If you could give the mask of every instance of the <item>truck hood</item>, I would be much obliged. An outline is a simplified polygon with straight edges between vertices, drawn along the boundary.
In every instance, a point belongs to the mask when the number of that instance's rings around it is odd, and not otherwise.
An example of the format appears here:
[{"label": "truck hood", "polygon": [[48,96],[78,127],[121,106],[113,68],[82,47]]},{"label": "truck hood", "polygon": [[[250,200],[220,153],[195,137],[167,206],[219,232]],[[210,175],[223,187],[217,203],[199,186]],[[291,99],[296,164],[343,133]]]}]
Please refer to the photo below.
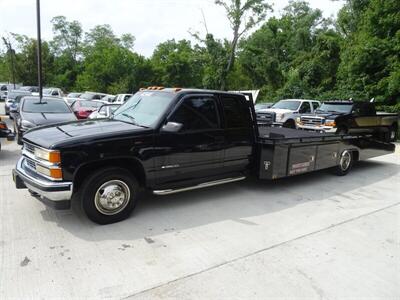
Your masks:
[{"label": "truck hood", "polygon": [[281,113],[293,113],[293,111],[286,109],[273,108],[269,108],[267,109],[263,109],[258,111],[258,113],[266,113],[270,112],[283,114]]},{"label": "truck hood", "polygon": [[29,113],[23,112],[23,117],[22,119],[39,126],[44,125],[48,125],[58,123],[60,123],[77,120],[76,119],[75,115],[71,112],[72,113]]},{"label": "truck hood", "polygon": [[49,149],[56,148],[58,145],[71,143],[80,143],[78,142],[86,143],[108,137],[124,136],[125,135],[135,133],[142,133],[149,130],[149,129],[138,126],[132,124],[110,119],[102,119],[98,120],[88,120],[78,121],[37,128],[30,130],[26,133],[24,135],[23,139],[29,142]]}]

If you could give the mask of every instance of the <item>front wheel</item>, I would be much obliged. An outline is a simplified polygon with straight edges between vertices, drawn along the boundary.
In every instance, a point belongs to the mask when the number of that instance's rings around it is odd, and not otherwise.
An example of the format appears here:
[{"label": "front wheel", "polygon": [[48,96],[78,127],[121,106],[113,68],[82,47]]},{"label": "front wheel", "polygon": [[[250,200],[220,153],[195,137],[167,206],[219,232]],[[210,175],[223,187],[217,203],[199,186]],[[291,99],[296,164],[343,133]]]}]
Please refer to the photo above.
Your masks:
[{"label": "front wheel", "polygon": [[283,127],[287,128],[296,129],[296,126],[294,120],[287,120],[283,125]]},{"label": "front wheel", "polygon": [[336,175],[340,176],[344,176],[345,175],[349,172],[353,165],[354,161],[354,157],[352,152],[348,150],[345,150],[341,153],[338,166],[335,169],[335,171]]},{"label": "front wheel", "polygon": [[122,168],[105,168],[94,172],[86,179],[81,188],[82,188],[81,200],[83,209],[88,217],[94,222],[100,224],[108,224],[118,222],[128,218],[131,213],[134,209],[136,204],[136,200],[139,192],[139,185],[135,177],[128,171]]}]

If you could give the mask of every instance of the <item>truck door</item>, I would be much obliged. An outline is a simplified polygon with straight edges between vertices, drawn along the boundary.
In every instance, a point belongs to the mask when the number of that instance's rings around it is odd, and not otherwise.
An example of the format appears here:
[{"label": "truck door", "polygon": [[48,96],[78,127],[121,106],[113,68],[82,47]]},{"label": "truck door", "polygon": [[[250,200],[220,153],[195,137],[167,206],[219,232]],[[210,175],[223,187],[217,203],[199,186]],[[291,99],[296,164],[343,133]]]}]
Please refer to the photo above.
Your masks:
[{"label": "truck door", "polygon": [[192,95],[184,97],[178,104],[176,108],[167,119],[167,122],[172,122],[182,124],[181,129],[177,132],[163,132],[162,130],[157,138],[156,144],[159,149],[163,149],[164,154],[158,157],[156,162],[157,180],[157,185],[169,184],[175,181],[191,180],[194,181],[210,176],[217,175],[222,172],[222,166],[224,139],[224,131],[221,127],[220,122],[217,99],[211,95]]},{"label": "truck door", "polygon": [[228,172],[243,171],[249,163],[251,158],[254,142],[253,122],[251,118],[250,109],[248,104],[242,96],[226,95],[221,96],[221,101],[224,119],[225,137],[224,166],[225,171]]}]

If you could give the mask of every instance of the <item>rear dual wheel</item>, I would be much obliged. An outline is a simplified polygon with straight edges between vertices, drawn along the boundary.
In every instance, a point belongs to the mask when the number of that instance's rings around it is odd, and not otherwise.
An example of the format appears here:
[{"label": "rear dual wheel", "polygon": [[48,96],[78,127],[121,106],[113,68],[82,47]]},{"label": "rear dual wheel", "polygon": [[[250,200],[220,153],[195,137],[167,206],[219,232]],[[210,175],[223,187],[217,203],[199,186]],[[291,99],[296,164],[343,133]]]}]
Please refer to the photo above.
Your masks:
[{"label": "rear dual wheel", "polygon": [[345,150],[341,153],[339,160],[339,163],[335,169],[335,171],[336,175],[340,176],[344,176],[345,175],[349,172],[353,165],[354,161],[354,156],[352,152],[353,151]]}]

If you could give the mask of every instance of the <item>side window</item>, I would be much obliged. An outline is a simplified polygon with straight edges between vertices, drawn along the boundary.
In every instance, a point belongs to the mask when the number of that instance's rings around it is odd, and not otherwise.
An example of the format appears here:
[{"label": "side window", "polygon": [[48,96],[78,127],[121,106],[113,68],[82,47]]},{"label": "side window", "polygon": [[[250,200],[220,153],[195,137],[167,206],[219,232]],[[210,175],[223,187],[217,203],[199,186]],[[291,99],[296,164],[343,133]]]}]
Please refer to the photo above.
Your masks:
[{"label": "side window", "polygon": [[199,130],[219,128],[219,123],[218,119],[217,106],[215,99],[206,97],[199,98],[193,97],[184,100],[177,109],[169,120],[169,121],[183,124],[183,131]]},{"label": "side window", "polygon": [[250,114],[249,109],[247,104],[236,97],[232,97],[222,96],[221,101],[224,113],[225,123],[225,128],[241,128],[245,127],[248,128],[251,121],[250,118]]},{"label": "side window", "polygon": [[57,90],[54,90],[52,93],[53,96],[58,96],[59,94]]},{"label": "side window", "polygon": [[1,86],[0,90],[3,91],[7,91],[7,86]]},{"label": "side window", "polygon": [[309,102],[303,102],[303,103],[300,108],[299,113],[311,113],[311,106]]},{"label": "side window", "polygon": [[318,102],[312,102],[313,109],[316,110],[320,105]]},{"label": "side window", "polygon": [[100,95],[94,95],[93,99],[96,100],[100,100],[101,96],[100,98]]}]

